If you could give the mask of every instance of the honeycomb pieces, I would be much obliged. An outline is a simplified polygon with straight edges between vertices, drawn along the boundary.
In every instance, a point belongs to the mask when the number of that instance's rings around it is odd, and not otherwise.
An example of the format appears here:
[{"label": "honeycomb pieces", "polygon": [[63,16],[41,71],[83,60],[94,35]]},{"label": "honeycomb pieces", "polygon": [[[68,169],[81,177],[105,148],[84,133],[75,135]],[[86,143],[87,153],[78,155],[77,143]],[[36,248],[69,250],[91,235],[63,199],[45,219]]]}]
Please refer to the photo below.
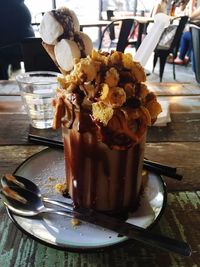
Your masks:
[{"label": "honeycomb pieces", "polygon": [[[127,144],[135,144],[140,141],[148,127],[154,122],[161,111],[161,107],[157,100],[156,95],[149,91],[147,87],[144,83],[146,79],[145,73],[143,68],[139,63],[134,61],[131,54],[126,54],[116,51],[112,51],[111,53],[93,50],[91,54],[85,58],[77,60],[72,71],[58,80],[62,88],[59,92],[59,98],[68,99],[68,103],[72,99],[79,99],[75,102],[80,106],[78,110],[83,113],[86,109],[94,124],[101,133],[103,141],[111,147],[124,148],[122,140]],[[63,105],[66,105],[67,101],[63,100]],[[56,120],[63,120],[57,116]],[[80,124],[85,124],[80,119]],[[65,121],[67,116],[67,111],[65,115]],[[57,108],[63,109],[57,105]],[[73,122],[70,126],[73,127]]]}]

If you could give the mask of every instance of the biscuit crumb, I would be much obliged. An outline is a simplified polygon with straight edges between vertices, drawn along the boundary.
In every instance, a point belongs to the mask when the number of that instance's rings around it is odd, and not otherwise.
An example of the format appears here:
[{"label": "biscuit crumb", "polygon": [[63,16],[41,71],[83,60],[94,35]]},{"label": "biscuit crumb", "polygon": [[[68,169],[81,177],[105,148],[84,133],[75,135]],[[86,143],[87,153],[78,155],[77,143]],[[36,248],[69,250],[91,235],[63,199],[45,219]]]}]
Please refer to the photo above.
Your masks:
[{"label": "biscuit crumb", "polygon": [[56,192],[60,193],[64,193],[66,190],[66,183],[61,184],[63,183],[57,183],[55,186],[55,188]]},{"label": "biscuit crumb", "polygon": [[81,223],[81,221],[75,218],[73,218],[72,220],[71,218],[71,223],[73,227],[79,226]]},{"label": "biscuit crumb", "polygon": [[51,176],[49,176],[48,179],[50,182],[54,181],[56,179]]},{"label": "biscuit crumb", "polygon": [[146,170],[142,170],[142,176],[147,176],[148,172]]}]

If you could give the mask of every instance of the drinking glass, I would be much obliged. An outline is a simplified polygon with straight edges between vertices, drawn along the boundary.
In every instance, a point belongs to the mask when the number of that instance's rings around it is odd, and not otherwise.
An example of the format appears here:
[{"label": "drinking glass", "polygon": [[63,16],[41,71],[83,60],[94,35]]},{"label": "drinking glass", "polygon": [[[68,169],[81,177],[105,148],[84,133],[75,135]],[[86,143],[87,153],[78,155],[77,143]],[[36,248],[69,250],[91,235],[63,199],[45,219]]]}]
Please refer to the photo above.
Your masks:
[{"label": "drinking glass", "polygon": [[15,78],[19,86],[24,105],[28,114],[31,124],[34,128],[43,129],[52,127],[53,117],[53,112],[52,101],[55,96],[55,93],[58,86],[57,79],[60,74],[55,72],[45,71],[35,71],[31,72],[27,72],[20,74]]}]

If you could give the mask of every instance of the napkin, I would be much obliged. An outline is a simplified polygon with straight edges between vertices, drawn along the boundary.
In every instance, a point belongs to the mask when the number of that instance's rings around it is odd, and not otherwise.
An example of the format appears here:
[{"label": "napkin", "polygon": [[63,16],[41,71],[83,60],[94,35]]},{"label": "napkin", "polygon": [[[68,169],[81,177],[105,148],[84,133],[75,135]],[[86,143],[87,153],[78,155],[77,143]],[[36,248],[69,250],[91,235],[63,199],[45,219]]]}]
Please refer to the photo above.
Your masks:
[{"label": "napkin", "polygon": [[162,111],[158,116],[157,120],[154,124],[153,126],[158,126],[160,127],[168,125],[166,124],[170,122],[171,122],[170,112],[169,107],[169,103],[168,101],[160,100],[159,99],[159,103],[160,103],[162,107]]}]

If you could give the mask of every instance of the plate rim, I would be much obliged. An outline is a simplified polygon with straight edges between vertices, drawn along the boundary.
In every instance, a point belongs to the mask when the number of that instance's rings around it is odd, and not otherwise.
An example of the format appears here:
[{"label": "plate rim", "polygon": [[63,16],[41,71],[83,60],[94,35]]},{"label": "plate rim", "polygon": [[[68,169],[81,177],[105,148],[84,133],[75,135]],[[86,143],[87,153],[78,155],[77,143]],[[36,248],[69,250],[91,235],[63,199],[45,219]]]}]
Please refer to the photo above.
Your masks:
[{"label": "plate rim", "polygon": [[[70,247],[65,244],[54,244],[50,242],[46,241],[35,236],[20,226],[13,216],[15,214],[7,207],[6,206],[6,210],[9,217],[14,224],[22,233],[27,235],[28,237],[41,244],[49,247],[63,251],[65,251],[77,253],[89,253],[102,252],[107,251],[114,248],[124,246],[135,242],[135,240],[131,239],[124,240],[117,242],[119,243],[105,245],[101,247],[85,248],[87,247]],[[160,212],[156,218],[146,229],[150,229],[154,227],[159,221],[164,213],[165,207],[166,209],[167,199],[167,187],[165,182],[163,179],[162,175],[156,174],[162,186],[163,192],[163,204],[161,208]],[[14,174],[28,161],[39,154],[43,153],[47,150],[52,151],[50,150],[54,150],[58,151],[62,149],[56,148],[51,148],[49,147],[35,153],[27,158],[17,166],[13,173]]]}]

